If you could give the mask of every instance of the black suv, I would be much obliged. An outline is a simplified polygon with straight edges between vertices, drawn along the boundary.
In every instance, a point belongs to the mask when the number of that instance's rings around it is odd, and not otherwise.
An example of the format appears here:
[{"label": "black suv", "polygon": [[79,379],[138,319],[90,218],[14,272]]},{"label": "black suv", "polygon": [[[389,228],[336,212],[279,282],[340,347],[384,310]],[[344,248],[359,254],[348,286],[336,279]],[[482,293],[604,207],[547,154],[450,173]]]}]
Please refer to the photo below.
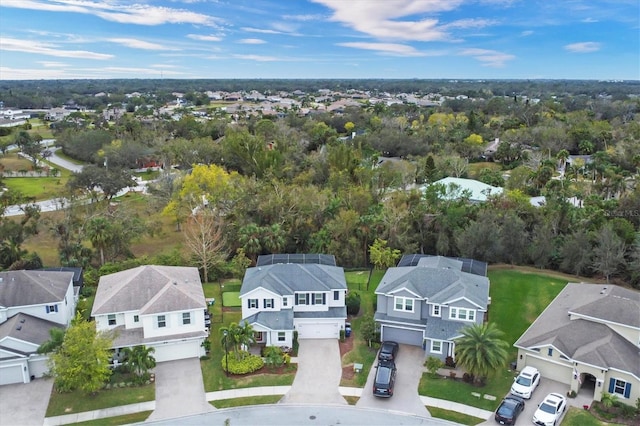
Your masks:
[{"label": "black suv", "polygon": [[386,341],[382,343],[378,357],[378,361],[395,361],[398,351],[399,347],[398,343],[391,341]]},{"label": "black suv", "polygon": [[373,395],[380,397],[389,397],[393,396],[394,385],[396,374],[396,367],[394,361],[380,361],[376,367],[377,369],[373,386]]}]

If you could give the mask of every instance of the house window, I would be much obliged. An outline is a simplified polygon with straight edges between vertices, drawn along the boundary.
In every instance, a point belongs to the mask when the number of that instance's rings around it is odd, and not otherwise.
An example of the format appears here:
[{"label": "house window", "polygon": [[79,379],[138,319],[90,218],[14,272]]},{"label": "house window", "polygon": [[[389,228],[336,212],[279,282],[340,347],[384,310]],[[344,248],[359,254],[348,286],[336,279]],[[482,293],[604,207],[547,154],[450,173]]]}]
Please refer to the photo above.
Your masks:
[{"label": "house window", "polygon": [[49,305],[47,306],[46,307],[46,313],[53,313],[58,312],[58,306],[56,305]]},{"label": "house window", "polygon": [[467,321],[475,321],[475,310],[462,308],[455,308],[453,307],[449,309],[449,319],[457,319]]},{"label": "house window", "polygon": [[158,328],[162,328],[166,327],[166,316],[164,315],[159,315],[157,318],[157,326]]},{"label": "house window", "polygon": [[273,308],[274,306],[274,299],[264,299],[263,304],[265,309],[268,308]]},{"label": "house window", "polygon": [[432,353],[436,353],[441,354],[442,352],[442,341],[435,340],[431,340],[431,348],[430,352]]},{"label": "house window", "polygon": [[307,297],[306,293],[299,293],[301,294],[296,294],[296,305],[307,305]]},{"label": "house window", "polygon": [[187,325],[191,324],[191,314],[190,312],[186,312],[182,314],[182,319],[183,325]]},{"label": "house window", "polygon": [[433,305],[432,316],[436,317],[440,317],[441,315],[441,309],[440,305]]},{"label": "house window", "polygon": [[285,332],[278,332],[278,340],[279,342],[283,342],[287,339],[286,338]]},{"label": "house window", "polygon": [[114,314],[109,314],[108,317],[108,325],[111,326],[116,325],[116,315]]},{"label": "house window", "polygon": [[314,299],[313,304],[317,305],[321,305],[324,304],[324,297],[323,293],[314,293]]},{"label": "house window", "polygon": [[396,311],[400,311],[413,312],[414,310],[414,300],[410,298],[402,297],[395,297],[394,299],[395,305],[395,309]]},{"label": "house window", "polygon": [[619,379],[611,378],[609,386],[609,393],[619,395],[625,398],[630,398],[631,383]]},{"label": "house window", "polygon": [[553,350],[552,348],[548,348],[548,356],[553,356]]},{"label": "house window", "polygon": [[340,292],[336,290],[334,290],[333,295],[333,300],[335,301],[339,300],[340,296]]},{"label": "house window", "polygon": [[139,321],[139,317],[138,315],[134,315],[133,319],[134,323],[138,323]]},{"label": "house window", "polygon": [[258,307],[258,299],[248,299],[248,308],[253,309],[259,308]]},{"label": "house window", "polygon": [[282,305],[283,307],[287,307],[288,305],[288,299],[287,297],[283,297],[282,301]]}]

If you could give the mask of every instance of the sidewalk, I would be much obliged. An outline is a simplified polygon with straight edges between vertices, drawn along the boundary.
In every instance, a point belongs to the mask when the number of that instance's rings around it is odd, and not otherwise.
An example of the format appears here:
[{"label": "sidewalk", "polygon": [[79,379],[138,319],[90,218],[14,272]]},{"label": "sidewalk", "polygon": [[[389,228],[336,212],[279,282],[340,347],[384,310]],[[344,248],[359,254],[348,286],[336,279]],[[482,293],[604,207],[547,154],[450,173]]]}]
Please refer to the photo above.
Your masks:
[{"label": "sidewalk", "polygon": [[[149,401],[147,402],[103,409],[92,411],[45,418],[44,421],[44,426],[55,426],[76,423],[84,421],[113,417],[128,414],[145,411],[153,411],[155,408],[155,401]],[[232,389],[205,393],[207,401],[211,401],[246,397],[270,395],[284,395],[290,390],[291,386],[267,386],[263,387],[259,387]],[[424,396],[420,396],[421,401],[426,405],[459,412],[468,415],[484,419],[488,419],[493,416],[493,412],[450,401],[433,398]],[[344,396],[349,396],[360,397],[363,390],[362,388],[347,387],[339,387],[340,394]]]}]

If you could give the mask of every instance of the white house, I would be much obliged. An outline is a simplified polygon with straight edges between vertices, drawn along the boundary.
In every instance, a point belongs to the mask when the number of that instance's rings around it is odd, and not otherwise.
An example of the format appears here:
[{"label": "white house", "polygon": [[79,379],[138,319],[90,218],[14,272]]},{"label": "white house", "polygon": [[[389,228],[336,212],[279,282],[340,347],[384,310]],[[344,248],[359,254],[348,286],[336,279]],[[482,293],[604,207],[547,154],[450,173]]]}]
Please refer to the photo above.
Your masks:
[{"label": "white house", "polygon": [[205,352],[202,344],[208,335],[205,319],[206,304],[199,274],[197,268],[188,267],[147,265],[103,276],[100,278],[91,316],[95,319],[97,331],[112,331],[114,336],[113,347],[118,355],[119,349],[143,345],[155,348],[154,356],[157,362],[204,356]]},{"label": "white house", "polygon": [[0,384],[27,383],[35,378],[42,377],[48,370],[48,356],[37,354],[38,347],[50,338],[49,330],[55,327],[66,328],[70,323],[75,313],[77,301],[74,295],[73,280],[74,272],[32,271],[16,271],[0,272]]},{"label": "white house", "polygon": [[[251,324],[256,333],[256,342],[270,346],[292,346],[294,329],[298,332],[299,339],[327,338],[339,338],[341,330],[345,329],[346,313],[345,299],[347,287],[343,268],[336,266],[334,257],[323,255],[302,255],[301,260],[294,255],[275,255],[280,257],[261,256],[258,261],[258,266],[247,269],[243,281],[240,294],[242,306],[242,321]],[[318,259],[328,260],[324,265]]]}]

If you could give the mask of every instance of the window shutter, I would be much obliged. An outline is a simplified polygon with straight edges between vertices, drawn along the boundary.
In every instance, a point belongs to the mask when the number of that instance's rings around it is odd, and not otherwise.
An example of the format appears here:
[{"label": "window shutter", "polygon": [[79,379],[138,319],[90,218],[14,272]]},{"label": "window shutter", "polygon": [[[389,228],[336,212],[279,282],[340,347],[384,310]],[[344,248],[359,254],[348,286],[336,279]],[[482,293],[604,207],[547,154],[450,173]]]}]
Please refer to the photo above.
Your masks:
[{"label": "window shutter", "polygon": [[299,300],[298,298],[299,294],[295,293],[294,296],[295,301],[294,304],[297,305],[299,304]]},{"label": "window shutter", "polygon": [[608,392],[611,393],[615,392],[614,391],[615,385],[615,379],[613,378],[611,378],[609,384],[609,388]]},{"label": "window shutter", "polygon": [[263,299],[263,308],[266,308],[267,306],[267,300],[265,299]]},{"label": "window shutter", "polygon": [[250,308],[251,308],[251,300],[249,299],[247,299],[247,307]]},{"label": "window shutter", "polygon": [[306,302],[307,305],[309,305],[309,301],[311,294],[309,293],[307,293]]},{"label": "window shutter", "polygon": [[326,303],[326,293],[323,293],[322,296],[322,304],[325,305]]},{"label": "window shutter", "polygon": [[55,312],[58,312],[58,305],[54,305],[55,307]]},{"label": "window shutter", "polygon": [[46,313],[50,313],[49,305],[46,305]]},{"label": "window shutter", "polygon": [[629,398],[630,394],[631,384],[632,383],[628,382],[625,385],[624,393],[624,397],[627,398]]},{"label": "window shutter", "polygon": [[315,295],[317,294],[313,293],[312,295],[311,302],[312,305],[315,305]]}]

